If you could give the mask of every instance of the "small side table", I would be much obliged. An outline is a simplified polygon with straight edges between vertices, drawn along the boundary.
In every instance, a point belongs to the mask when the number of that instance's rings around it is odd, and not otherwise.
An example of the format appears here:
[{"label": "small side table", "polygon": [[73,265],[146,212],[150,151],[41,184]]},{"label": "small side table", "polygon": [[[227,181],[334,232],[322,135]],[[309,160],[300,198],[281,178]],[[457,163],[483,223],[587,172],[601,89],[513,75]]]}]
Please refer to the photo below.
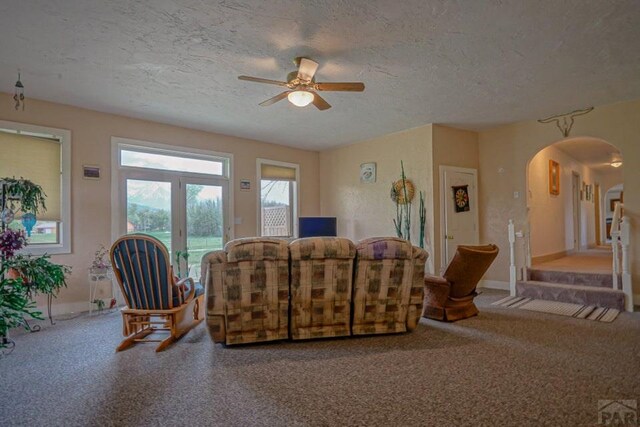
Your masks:
[{"label": "small side table", "polygon": [[90,307],[89,314],[92,315],[94,302],[96,299],[97,290],[99,283],[107,281],[111,283],[111,291],[112,299],[117,299],[116,294],[117,290],[114,284],[111,270],[107,270],[104,272],[93,272],[89,269],[88,278],[90,290],[89,301]]}]

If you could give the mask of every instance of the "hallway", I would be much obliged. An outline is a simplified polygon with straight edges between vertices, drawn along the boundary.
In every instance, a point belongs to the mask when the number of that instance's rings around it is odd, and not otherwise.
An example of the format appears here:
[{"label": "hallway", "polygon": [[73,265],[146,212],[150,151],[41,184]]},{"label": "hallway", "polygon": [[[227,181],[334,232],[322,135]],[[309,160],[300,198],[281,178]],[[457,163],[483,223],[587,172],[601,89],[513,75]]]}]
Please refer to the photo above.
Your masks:
[{"label": "hallway", "polygon": [[578,272],[604,274],[612,274],[612,252],[610,246],[600,246],[600,247],[578,252],[555,260],[532,265],[532,269],[549,271]]}]

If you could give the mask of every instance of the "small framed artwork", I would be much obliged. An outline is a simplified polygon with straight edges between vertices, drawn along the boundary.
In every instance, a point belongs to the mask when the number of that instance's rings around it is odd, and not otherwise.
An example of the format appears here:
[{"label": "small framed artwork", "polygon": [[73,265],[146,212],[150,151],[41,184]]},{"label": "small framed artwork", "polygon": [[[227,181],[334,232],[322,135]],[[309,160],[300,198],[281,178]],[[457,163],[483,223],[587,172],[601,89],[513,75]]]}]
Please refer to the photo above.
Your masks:
[{"label": "small framed artwork", "polygon": [[371,162],[369,163],[364,163],[360,165],[360,183],[376,183],[376,162]]},{"label": "small framed artwork", "polygon": [[251,184],[250,180],[246,179],[241,179],[240,182],[240,190],[245,191],[249,191],[251,188]]},{"label": "small framed artwork", "polygon": [[95,165],[83,165],[83,178],[85,179],[89,179],[98,180],[101,178],[100,173],[100,167]]},{"label": "small framed artwork", "polygon": [[622,201],[618,198],[619,199],[610,199],[610,211],[613,212],[615,211],[615,205],[620,202]]},{"label": "small framed artwork", "polygon": [[556,196],[560,194],[560,164],[552,160],[549,160],[549,193]]}]

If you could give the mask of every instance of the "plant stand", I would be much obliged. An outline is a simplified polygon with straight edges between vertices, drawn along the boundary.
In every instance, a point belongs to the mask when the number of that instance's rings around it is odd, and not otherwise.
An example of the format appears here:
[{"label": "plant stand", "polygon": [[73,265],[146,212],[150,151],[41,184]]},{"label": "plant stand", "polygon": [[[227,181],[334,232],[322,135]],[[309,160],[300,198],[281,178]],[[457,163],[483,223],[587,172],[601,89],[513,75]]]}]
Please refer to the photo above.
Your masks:
[{"label": "plant stand", "polygon": [[102,282],[107,281],[111,283],[111,291],[112,299],[117,299],[116,292],[116,288],[114,284],[111,270],[107,270],[103,272],[94,272],[90,270],[88,275],[89,289],[89,314],[92,315],[94,302],[96,300],[97,292],[98,285]]}]

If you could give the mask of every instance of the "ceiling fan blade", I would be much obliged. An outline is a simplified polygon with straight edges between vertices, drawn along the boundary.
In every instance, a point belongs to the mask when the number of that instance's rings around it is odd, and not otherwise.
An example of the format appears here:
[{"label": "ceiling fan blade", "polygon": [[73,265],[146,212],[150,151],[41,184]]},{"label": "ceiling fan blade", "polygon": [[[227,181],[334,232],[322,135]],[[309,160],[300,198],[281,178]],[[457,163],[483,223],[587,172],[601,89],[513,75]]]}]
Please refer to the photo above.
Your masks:
[{"label": "ceiling fan blade", "polygon": [[248,81],[260,83],[263,83],[275,85],[287,87],[287,83],[285,82],[267,79],[255,77],[240,75],[242,76],[238,76],[238,79]]},{"label": "ceiling fan blade", "polygon": [[291,91],[285,91],[259,104],[261,106],[269,106],[287,97],[288,95]]},{"label": "ceiling fan blade", "polygon": [[314,93],[314,98],[312,102],[319,110],[326,110],[332,107],[331,106],[331,105],[324,100],[318,93]]},{"label": "ceiling fan blade", "polygon": [[315,89],[321,91],[349,91],[360,92],[364,91],[365,87],[364,83],[360,82],[334,82],[330,83],[315,83]]},{"label": "ceiling fan blade", "polygon": [[301,80],[306,81],[311,81],[316,72],[318,65],[316,62],[307,58],[301,58],[297,77]]}]

